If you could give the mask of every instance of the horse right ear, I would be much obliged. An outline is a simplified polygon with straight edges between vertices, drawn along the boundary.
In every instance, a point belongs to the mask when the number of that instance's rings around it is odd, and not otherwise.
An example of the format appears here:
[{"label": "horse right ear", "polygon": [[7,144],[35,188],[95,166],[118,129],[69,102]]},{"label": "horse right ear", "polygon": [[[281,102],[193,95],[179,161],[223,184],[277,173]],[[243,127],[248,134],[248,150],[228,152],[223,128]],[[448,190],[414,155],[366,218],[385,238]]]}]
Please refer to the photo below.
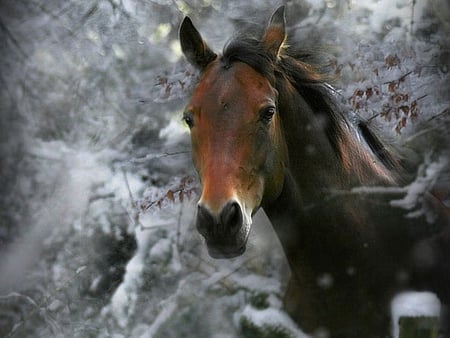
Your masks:
[{"label": "horse right ear", "polygon": [[182,51],[185,56],[190,63],[201,70],[205,68],[208,64],[214,60],[217,56],[208,46],[202,38],[200,34],[194,26],[192,22],[189,17],[185,17],[181,25],[179,35],[180,42]]},{"label": "horse right ear", "polygon": [[270,56],[275,60],[277,60],[279,56],[285,42],[286,38],[285,8],[283,5],[274,12],[271,18],[268,26],[264,34],[262,41],[264,47]]}]

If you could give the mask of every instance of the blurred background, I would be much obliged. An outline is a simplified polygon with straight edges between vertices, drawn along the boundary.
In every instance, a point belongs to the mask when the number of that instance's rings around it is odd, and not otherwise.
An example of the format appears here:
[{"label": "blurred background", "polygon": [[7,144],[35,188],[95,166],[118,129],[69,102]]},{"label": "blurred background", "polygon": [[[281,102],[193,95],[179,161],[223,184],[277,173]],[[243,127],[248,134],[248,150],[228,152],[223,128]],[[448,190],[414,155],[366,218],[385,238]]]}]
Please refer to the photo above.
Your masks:
[{"label": "blurred background", "polygon": [[[199,186],[191,165],[188,131],[181,121],[181,114],[197,75],[181,56],[177,30],[184,16],[189,15],[210,46],[219,51],[232,36],[266,24],[273,11],[284,3],[291,44],[295,41],[319,56],[349,113],[362,115],[396,148],[418,165],[417,177],[428,178],[430,187],[440,192],[443,203],[449,203],[450,95],[450,6],[447,0],[288,0],[141,0],[3,0],[0,4],[0,256],[0,337],[297,337],[303,335],[280,308],[288,269],[276,238],[263,212],[257,215],[246,255],[229,261],[210,259],[192,223]],[[429,212],[417,201],[407,211],[413,216]]]}]

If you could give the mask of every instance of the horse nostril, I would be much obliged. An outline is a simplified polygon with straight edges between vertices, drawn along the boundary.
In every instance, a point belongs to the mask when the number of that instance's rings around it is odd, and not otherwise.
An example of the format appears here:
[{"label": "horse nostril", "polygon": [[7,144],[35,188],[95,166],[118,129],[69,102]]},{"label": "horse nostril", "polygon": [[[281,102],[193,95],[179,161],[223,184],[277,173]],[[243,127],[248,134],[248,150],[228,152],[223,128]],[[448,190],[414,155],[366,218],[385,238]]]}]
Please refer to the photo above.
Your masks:
[{"label": "horse nostril", "polygon": [[213,216],[208,209],[204,206],[199,204],[198,206],[197,215],[197,228],[200,234],[206,237],[213,227],[215,222]]},{"label": "horse nostril", "polygon": [[241,208],[237,202],[232,202],[225,205],[220,214],[220,221],[224,228],[226,233],[230,236],[234,236],[238,232],[242,225],[243,219]]},{"label": "horse nostril", "polygon": [[243,221],[243,215],[241,208],[237,202],[228,202],[222,209],[218,217],[212,213],[206,205],[198,204],[196,225],[199,232],[202,235],[206,238],[216,238],[227,237],[229,238],[235,236],[241,228]]}]

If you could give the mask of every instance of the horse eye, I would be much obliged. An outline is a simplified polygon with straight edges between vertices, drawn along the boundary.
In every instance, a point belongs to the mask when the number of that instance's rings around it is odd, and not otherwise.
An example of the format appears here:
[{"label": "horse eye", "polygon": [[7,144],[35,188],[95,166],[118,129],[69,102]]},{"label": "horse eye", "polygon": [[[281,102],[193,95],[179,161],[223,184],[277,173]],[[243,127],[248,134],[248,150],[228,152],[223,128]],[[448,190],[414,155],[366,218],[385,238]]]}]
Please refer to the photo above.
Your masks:
[{"label": "horse eye", "polygon": [[276,108],[272,106],[268,106],[270,107],[263,108],[260,113],[260,120],[265,123],[269,123],[272,119],[276,111]]},{"label": "horse eye", "polygon": [[187,125],[190,129],[193,127],[194,123],[193,115],[192,112],[184,112],[182,119]]}]

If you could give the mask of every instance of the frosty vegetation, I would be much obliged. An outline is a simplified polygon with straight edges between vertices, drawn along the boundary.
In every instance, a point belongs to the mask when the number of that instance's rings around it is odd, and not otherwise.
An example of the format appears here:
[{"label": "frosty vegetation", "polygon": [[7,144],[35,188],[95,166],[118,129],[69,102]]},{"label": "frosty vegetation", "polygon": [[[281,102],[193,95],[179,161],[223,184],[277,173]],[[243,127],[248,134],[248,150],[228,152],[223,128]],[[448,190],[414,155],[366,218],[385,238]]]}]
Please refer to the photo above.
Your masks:
[{"label": "frosty vegetation", "polygon": [[[192,221],[200,187],[191,164],[187,128],[181,123],[181,112],[198,74],[182,58],[177,38],[179,23],[188,14],[213,47],[219,50],[234,33],[264,23],[280,2],[275,0],[225,1],[216,0],[150,1],[120,0],[21,1],[7,0],[0,4],[1,67],[0,78],[1,215],[0,230],[0,337],[304,337],[303,333],[282,310],[281,302],[288,270],[280,246],[263,212],[257,214],[246,254],[228,261],[210,259]],[[410,165],[410,183],[398,188],[360,187],[342,194],[382,194],[389,197],[393,206],[405,209],[405,217],[434,217],[425,195],[431,191],[450,208],[450,76],[450,10],[445,0],[399,0],[361,1],[305,0],[286,2],[289,33],[309,49],[319,53],[350,116],[362,115]],[[395,315],[415,311],[414,301],[400,299],[395,304]],[[425,308],[435,310],[436,301]]]}]

